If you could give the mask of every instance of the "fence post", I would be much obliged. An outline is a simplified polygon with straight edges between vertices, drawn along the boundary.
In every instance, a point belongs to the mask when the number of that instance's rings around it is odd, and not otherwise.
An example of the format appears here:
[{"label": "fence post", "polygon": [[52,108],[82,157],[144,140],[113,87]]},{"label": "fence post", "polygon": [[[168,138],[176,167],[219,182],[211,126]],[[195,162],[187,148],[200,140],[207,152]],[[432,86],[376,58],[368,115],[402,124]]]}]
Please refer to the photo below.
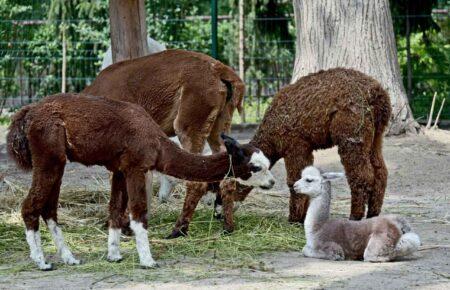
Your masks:
[{"label": "fence post", "polygon": [[[244,0],[239,0],[239,24],[238,22],[239,28],[239,76],[244,83],[245,83],[245,65],[244,60],[245,46],[244,41],[245,43],[244,26]],[[241,123],[245,123],[246,122],[245,113],[245,108],[244,103],[242,106],[241,119]],[[245,102],[244,98],[243,103]],[[244,94],[245,96],[245,91]]]},{"label": "fence post", "polygon": [[406,42],[407,62],[407,95],[408,101],[411,105],[412,97],[412,74],[411,55],[411,46],[410,39],[411,35],[410,26],[410,18],[409,11],[407,8],[406,21]]},{"label": "fence post", "polygon": [[211,53],[212,57],[216,59],[218,58],[217,35],[217,30],[218,22],[217,18],[218,10],[217,0],[211,0]]}]

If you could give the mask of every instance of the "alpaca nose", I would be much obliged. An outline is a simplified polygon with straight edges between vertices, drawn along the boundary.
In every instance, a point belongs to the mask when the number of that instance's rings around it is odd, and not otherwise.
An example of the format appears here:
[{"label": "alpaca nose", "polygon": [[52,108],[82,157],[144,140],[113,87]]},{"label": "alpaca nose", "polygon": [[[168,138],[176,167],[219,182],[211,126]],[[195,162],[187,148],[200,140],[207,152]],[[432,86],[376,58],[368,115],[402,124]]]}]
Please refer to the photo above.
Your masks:
[{"label": "alpaca nose", "polygon": [[272,188],[275,183],[274,179],[270,179],[268,182],[268,184],[262,185],[261,184],[260,188],[267,190]]}]

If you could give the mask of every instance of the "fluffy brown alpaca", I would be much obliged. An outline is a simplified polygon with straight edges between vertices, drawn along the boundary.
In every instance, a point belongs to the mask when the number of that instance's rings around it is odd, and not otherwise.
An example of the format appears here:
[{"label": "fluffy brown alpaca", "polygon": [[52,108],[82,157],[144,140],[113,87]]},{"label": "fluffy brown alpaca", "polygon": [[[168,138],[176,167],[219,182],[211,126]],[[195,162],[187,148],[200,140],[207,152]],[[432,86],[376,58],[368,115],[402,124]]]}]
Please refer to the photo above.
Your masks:
[{"label": "fluffy brown alpaca", "polygon": [[302,178],[294,184],[294,190],[308,195],[311,200],[304,223],[307,243],[303,249],[303,254],[308,257],[332,260],[362,260],[372,262],[388,262],[400,257],[409,255],[415,252],[421,244],[418,235],[412,231],[410,225],[404,218],[393,215],[385,215],[359,221],[353,221],[345,219],[330,219],[331,187],[330,180],[344,177],[344,173],[321,173],[316,167],[308,166],[302,172]]},{"label": "fluffy brown alpaca", "polygon": [[[224,136],[227,152],[208,156],[203,156],[189,153],[181,149],[169,139],[143,108],[135,104],[98,97],[70,94],[61,94],[48,97],[38,103],[25,107],[14,115],[7,138],[7,146],[9,154],[22,169],[33,169],[32,186],[22,205],[22,214],[26,227],[26,236],[31,252],[30,256],[36,262],[40,269],[47,270],[52,268],[51,264],[46,263],[41,246],[39,230],[39,216],[47,223],[63,262],[70,264],[80,264],[65,244],[61,231],[57,224],[57,209],[60,187],[65,165],[68,160],[86,165],[99,165],[104,166],[113,173],[114,177],[111,189],[108,248],[108,260],[117,261],[121,259],[119,248],[121,228],[128,219],[124,216],[127,208],[130,217],[130,226],[135,234],[140,263],[143,267],[152,267],[156,265],[152,257],[147,236],[147,208],[145,186],[145,173],[150,170],[156,170],[181,179],[208,182],[220,181],[227,175],[235,176],[246,183],[258,186],[271,186],[273,178],[268,169],[268,160],[261,151],[250,145],[239,145],[234,139]],[[253,168],[266,166],[257,172]]]},{"label": "fluffy brown alpaca", "polygon": [[[131,60],[124,61],[111,65],[101,72],[91,85],[84,89],[83,93],[139,104],[145,109],[168,136],[178,136],[184,149],[194,153],[201,153],[206,139],[213,153],[219,152],[221,143],[220,138],[220,132],[229,132],[231,121],[235,108],[240,110],[244,92],[244,84],[237,74],[229,67],[218,61],[202,53],[180,50],[167,50],[162,52]],[[206,194],[207,184],[187,183],[187,197]],[[190,212],[194,202],[186,198],[184,206],[184,211]],[[191,219],[192,215],[178,219],[178,223],[182,223],[187,218]]]},{"label": "fluffy brown alpaca", "polygon": [[[338,146],[338,151],[345,169],[352,194],[350,219],[359,220],[365,215],[365,203],[368,202],[367,217],[378,216],[381,210],[387,181],[387,171],[382,154],[382,146],[383,134],[391,115],[391,108],[389,95],[375,79],[352,69],[336,68],[311,74],[301,78],[295,83],[284,87],[274,98],[250,144],[262,149],[273,166],[279,159],[284,158],[287,175],[287,183],[291,192],[289,221],[303,223],[308,205],[308,196],[296,193],[291,187],[300,178],[302,169],[313,163],[313,151]],[[239,186],[233,194],[233,198],[226,198],[227,203],[233,200],[243,200],[252,188]],[[182,213],[181,217],[191,217],[201,196],[193,194],[185,198],[191,200],[190,210]],[[189,225],[189,218],[186,218],[175,226],[172,236],[177,236],[180,230],[186,233]],[[232,225],[225,225],[228,230],[232,229]],[[231,216],[224,219],[228,221],[233,220]],[[224,209],[233,207],[225,204]],[[232,215],[232,211],[227,211],[227,215]]]}]

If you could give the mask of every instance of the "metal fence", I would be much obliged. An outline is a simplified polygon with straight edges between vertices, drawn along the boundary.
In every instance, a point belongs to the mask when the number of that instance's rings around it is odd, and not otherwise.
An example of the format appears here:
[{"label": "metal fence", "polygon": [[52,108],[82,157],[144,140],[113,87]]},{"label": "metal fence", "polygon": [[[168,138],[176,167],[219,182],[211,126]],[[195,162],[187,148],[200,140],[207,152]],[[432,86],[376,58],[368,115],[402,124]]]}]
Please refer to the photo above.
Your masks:
[{"label": "metal fence", "polygon": [[[0,19],[0,87],[1,107],[18,107],[36,100],[46,95],[60,92],[63,81],[62,76],[63,58],[68,63],[65,74],[66,91],[79,92],[93,80],[99,71],[103,55],[109,44],[109,30],[106,10],[104,17],[80,19],[52,20],[41,17],[46,13],[38,13],[33,12],[22,19]],[[263,18],[245,17],[245,81],[247,89],[245,100],[246,122],[259,122],[272,97],[279,89],[290,81],[295,55],[294,17]],[[406,89],[411,95],[410,101],[416,118],[425,118],[428,113],[432,97],[436,90],[441,98],[450,96],[450,75],[448,69],[444,73],[435,71],[432,66],[423,63],[442,59],[448,63],[450,56],[447,38],[446,49],[442,49],[440,42],[430,39],[432,49],[428,51],[415,51],[416,47],[408,46],[405,38],[397,37],[397,43],[400,62],[402,66]],[[197,15],[174,19],[162,15],[160,11],[147,7],[148,35],[165,44],[169,48],[180,48],[210,53],[211,41],[211,28],[209,15]],[[238,65],[238,15],[221,15],[219,10],[218,27],[219,59],[237,69]],[[442,119],[450,119],[450,98],[442,113]],[[276,37],[263,33],[267,30],[274,30]],[[448,14],[438,16],[448,23]],[[416,38],[422,36],[415,34],[409,37]],[[395,22],[405,16],[394,18]],[[282,26],[285,31],[276,31]],[[426,52],[427,60],[421,57]],[[63,42],[67,46],[64,54]]]}]

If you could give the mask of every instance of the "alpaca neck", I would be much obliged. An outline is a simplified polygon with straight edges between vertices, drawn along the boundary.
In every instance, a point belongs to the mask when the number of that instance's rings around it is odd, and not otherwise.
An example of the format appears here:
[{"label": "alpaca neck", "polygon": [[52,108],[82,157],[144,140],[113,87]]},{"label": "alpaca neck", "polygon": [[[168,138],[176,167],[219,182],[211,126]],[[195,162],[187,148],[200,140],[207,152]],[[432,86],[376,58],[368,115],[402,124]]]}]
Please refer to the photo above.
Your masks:
[{"label": "alpaca neck", "polygon": [[[177,178],[191,181],[206,182],[213,182],[222,180],[227,174],[233,174],[230,171],[230,156],[225,152],[206,156],[190,153],[180,148],[178,145],[167,138],[160,138],[161,149],[155,169],[163,173]],[[239,166],[233,165],[233,171],[237,176],[241,171]]]},{"label": "alpaca neck", "polygon": [[315,198],[311,201],[307,211],[304,224],[305,232],[307,239],[312,234],[318,230],[325,222],[329,220],[330,212],[331,187],[330,182],[329,181],[323,184],[322,189],[323,191],[321,195]]}]

